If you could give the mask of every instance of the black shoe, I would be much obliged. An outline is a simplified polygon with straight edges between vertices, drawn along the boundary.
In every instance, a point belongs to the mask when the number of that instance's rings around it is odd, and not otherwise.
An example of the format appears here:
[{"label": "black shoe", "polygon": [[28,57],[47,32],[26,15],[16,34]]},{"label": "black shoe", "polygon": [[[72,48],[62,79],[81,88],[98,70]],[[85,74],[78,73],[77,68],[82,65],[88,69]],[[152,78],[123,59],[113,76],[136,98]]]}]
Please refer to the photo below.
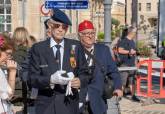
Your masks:
[{"label": "black shoe", "polygon": [[131,99],[132,101],[136,102],[140,102],[140,100],[141,99],[137,98],[134,94]]}]

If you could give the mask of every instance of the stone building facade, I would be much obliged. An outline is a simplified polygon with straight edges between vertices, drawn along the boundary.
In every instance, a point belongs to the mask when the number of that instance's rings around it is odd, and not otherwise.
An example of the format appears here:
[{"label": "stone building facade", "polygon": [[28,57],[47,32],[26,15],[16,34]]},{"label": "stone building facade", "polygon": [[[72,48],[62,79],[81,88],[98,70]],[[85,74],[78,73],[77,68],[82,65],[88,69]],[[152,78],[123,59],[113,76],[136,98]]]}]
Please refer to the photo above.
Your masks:
[{"label": "stone building facade", "polygon": [[[0,0],[0,32],[7,31],[11,32],[12,34],[16,27],[23,26],[27,28],[30,34],[36,37],[38,41],[39,40],[43,40],[45,35],[45,28],[43,23],[48,17],[49,19],[49,15],[45,15],[41,12],[41,7],[44,3],[45,0]],[[85,19],[87,19],[93,21],[94,24],[97,29],[97,32],[103,32],[104,30],[104,13],[103,2],[100,8],[99,10],[98,7],[99,6],[92,7],[92,3],[91,0],[90,0],[89,4],[89,8],[85,10],[65,10],[65,11],[72,21],[73,25],[69,28],[68,33],[77,33],[78,25],[79,23]],[[114,2],[112,6],[112,17],[119,19],[120,23],[123,24],[124,24],[124,4],[119,2]],[[42,10],[42,11],[46,11],[47,10]]]}]

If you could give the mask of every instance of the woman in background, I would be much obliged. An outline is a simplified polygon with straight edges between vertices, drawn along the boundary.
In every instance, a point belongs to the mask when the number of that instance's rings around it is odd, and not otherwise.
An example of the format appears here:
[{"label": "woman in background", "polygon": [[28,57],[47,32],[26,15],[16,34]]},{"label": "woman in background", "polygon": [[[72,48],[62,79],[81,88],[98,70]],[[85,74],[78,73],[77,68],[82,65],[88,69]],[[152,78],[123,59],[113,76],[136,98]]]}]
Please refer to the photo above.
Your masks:
[{"label": "woman in background", "polygon": [[[16,62],[12,60],[12,53],[14,49],[13,45],[9,39],[5,38],[3,37],[5,36],[0,35],[0,114],[13,114],[13,109],[11,108],[11,104],[8,102],[12,97],[14,93],[15,87],[15,82],[16,72],[17,64]],[[6,70],[3,70],[4,68],[7,69],[7,73],[5,72]]]},{"label": "woman in background", "polygon": [[19,65],[24,61],[27,55],[28,50],[28,46],[29,34],[26,28],[22,27],[18,27],[14,30],[13,37],[13,38],[15,45],[16,50],[15,51],[13,55],[14,59],[15,60],[16,60]]}]

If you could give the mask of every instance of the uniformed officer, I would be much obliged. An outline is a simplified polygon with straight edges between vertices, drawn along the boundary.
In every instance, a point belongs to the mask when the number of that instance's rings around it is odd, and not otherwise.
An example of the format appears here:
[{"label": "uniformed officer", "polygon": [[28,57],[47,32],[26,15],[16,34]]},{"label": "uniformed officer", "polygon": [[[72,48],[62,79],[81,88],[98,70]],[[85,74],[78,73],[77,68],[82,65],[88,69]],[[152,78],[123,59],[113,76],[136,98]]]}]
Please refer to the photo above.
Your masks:
[{"label": "uniformed officer", "polygon": [[[64,38],[64,36],[68,29],[68,26],[71,25],[71,22],[65,13],[58,9],[54,9],[54,14],[51,16],[50,21],[50,27],[51,37],[44,41],[37,43],[32,47],[31,52],[30,69],[29,74],[30,78],[29,82],[32,87],[38,89],[38,95],[37,99],[35,103],[36,109],[36,114],[78,114],[79,109],[78,104],[79,99],[78,96],[78,91],[77,91],[80,86],[80,81],[83,86],[83,81],[79,75],[78,71],[79,71],[80,67],[83,66],[80,61],[84,60],[82,58],[81,60],[81,55],[78,50],[78,42],[74,40]],[[71,90],[73,91],[68,93],[74,93],[71,95],[65,95],[66,91],[69,86],[71,86]],[[69,78],[68,77],[68,73],[75,77],[73,79]]]},{"label": "uniformed officer", "polygon": [[[122,88],[120,76],[119,72],[115,63],[112,58],[109,48],[103,44],[101,44],[95,43],[95,30],[94,26],[92,22],[87,20],[85,20],[79,24],[78,30],[79,34],[79,38],[81,43],[84,48],[84,53],[83,53],[86,59],[87,66],[90,68],[92,67],[93,69],[93,73],[91,74],[91,78],[89,81],[88,86],[84,89],[80,88],[80,105],[79,103],[80,109],[80,114],[106,114],[107,108],[107,106],[104,101],[103,97],[105,74],[110,77],[110,75],[113,79],[114,83],[114,94],[120,97],[122,96],[122,93],[121,88]],[[87,51],[96,59],[94,60],[90,55],[86,53]]]}]

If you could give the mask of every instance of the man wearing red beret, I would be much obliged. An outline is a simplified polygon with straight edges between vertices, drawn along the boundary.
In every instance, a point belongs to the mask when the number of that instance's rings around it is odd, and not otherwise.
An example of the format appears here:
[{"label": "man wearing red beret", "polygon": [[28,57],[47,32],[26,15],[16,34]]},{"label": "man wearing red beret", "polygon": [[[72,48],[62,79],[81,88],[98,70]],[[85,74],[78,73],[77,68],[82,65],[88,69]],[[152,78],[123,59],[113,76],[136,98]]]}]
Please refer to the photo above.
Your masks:
[{"label": "man wearing red beret", "polygon": [[[121,90],[122,86],[119,72],[115,63],[112,59],[110,51],[108,47],[103,44],[99,44],[95,43],[95,29],[91,21],[85,20],[79,24],[78,32],[80,41],[84,49],[91,53],[102,66],[103,64],[106,74],[110,74],[114,81],[115,90],[114,91],[115,94],[120,97],[122,96],[122,92]],[[86,64],[87,62],[88,67],[94,66],[94,70],[92,74],[92,79],[89,81],[88,86],[85,92],[80,90],[80,101],[79,105],[80,111],[81,114],[86,114],[86,112],[90,114],[106,114],[107,106],[103,99],[103,95],[104,81],[105,77],[101,70],[100,66],[90,57],[89,58],[89,54],[85,53],[87,51],[84,51],[84,55],[86,59]]]}]

